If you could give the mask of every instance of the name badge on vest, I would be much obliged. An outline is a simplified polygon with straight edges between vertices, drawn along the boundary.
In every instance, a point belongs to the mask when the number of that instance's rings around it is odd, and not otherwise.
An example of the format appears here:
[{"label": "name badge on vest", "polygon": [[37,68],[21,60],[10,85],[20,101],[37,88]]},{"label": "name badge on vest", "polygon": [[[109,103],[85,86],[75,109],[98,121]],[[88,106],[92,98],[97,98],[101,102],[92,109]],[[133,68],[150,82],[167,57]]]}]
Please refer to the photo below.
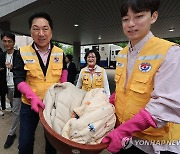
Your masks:
[{"label": "name badge on vest", "polygon": [[116,66],[119,67],[124,67],[124,64],[119,62],[116,62]]},{"label": "name badge on vest", "polygon": [[24,60],[25,65],[26,64],[30,64],[35,63],[35,60],[33,59],[26,59],[28,60]]},{"label": "name badge on vest", "polygon": [[142,72],[149,72],[150,71],[152,67],[150,63],[144,62],[145,63],[141,63],[139,66],[139,70]]},{"label": "name badge on vest", "polygon": [[59,57],[55,57],[54,60],[55,63],[59,63],[60,60]]}]

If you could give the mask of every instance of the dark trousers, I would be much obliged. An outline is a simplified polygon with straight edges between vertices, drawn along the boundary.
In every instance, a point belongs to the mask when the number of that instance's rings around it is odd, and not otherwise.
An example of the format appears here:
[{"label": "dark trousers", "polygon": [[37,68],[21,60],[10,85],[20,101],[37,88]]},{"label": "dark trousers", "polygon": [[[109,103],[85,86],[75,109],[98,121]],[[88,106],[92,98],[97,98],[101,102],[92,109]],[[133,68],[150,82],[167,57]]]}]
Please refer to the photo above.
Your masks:
[{"label": "dark trousers", "polygon": [[[20,122],[19,139],[19,144],[18,148],[19,150],[19,154],[33,154],[34,144],[35,136],[35,132],[39,121],[39,117],[38,113],[37,113],[32,110],[30,105],[27,105],[23,103],[21,104],[20,117]],[[46,144],[46,150],[50,150],[45,152],[47,153],[45,154],[57,154],[53,152],[56,151],[51,145],[48,141]]]},{"label": "dark trousers", "polygon": [[46,154],[57,154],[57,153],[56,149],[52,146],[46,137],[45,135],[46,144],[45,147]]},{"label": "dark trousers", "polygon": [[126,149],[122,149],[116,154],[147,154],[138,148],[132,145],[130,148]]},{"label": "dark trousers", "polygon": [[1,93],[1,106],[2,110],[5,110],[6,108],[6,94],[4,95],[5,94],[2,95]]},{"label": "dark trousers", "polygon": [[[147,154],[138,148],[132,145],[130,148],[126,149],[127,150],[122,149],[117,153],[115,154],[137,154],[135,153],[140,154]],[[175,153],[167,151],[161,151],[160,154],[175,154]]]}]

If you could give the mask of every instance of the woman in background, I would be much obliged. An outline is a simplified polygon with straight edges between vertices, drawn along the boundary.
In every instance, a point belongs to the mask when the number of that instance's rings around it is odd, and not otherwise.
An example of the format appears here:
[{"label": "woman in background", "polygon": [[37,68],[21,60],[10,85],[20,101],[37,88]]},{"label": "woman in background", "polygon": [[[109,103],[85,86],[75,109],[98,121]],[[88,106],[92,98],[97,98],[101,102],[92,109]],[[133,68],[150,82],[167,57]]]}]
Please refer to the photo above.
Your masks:
[{"label": "woman in background", "polygon": [[105,91],[108,96],[110,96],[109,83],[108,84],[107,74],[104,68],[101,67],[96,64],[98,64],[100,60],[100,56],[99,52],[98,52],[94,50],[91,50],[87,51],[84,58],[86,62],[86,67],[82,69],[81,69],[78,80],[76,86],[79,88],[81,88],[86,91],[89,91],[94,88],[104,88]]}]

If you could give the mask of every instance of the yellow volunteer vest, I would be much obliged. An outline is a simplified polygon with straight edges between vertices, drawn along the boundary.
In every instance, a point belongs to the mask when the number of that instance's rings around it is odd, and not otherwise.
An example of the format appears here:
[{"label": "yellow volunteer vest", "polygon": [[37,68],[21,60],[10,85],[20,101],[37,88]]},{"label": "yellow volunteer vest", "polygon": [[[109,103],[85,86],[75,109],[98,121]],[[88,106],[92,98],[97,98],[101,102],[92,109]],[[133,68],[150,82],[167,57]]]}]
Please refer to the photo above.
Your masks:
[{"label": "yellow volunteer vest", "polygon": [[[174,43],[169,42],[155,37],[152,37],[145,45],[139,54],[135,63],[131,76],[128,81],[126,88],[125,85],[126,77],[127,57],[128,49],[127,47],[120,51],[117,57],[116,71],[115,75],[116,89],[116,93],[117,93],[115,102],[116,112],[119,121],[123,123],[131,118],[136,114],[142,109],[144,108],[151,98],[151,94],[153,90],[154,81],[154,77],[157,71],[165,57],[168,50]],[[169,141],[176,140],[180,139],[180,135],[179,131],[180,129],[180,125],[172,123],[167,123],[164,127],[160,128],[155,128],[151,127],[141,132],[136,133],[133,135],[141,139],[148,140],[162,140]]]},{"label": "yellow volunteer vest", "polygon": [[91,83],[91,76],[90,72],[84,70],[86,69],[84,67],[82,70],[82,89],[86,91],[90,91],[91,89],[98,88],[104,88],[104,68],[101,68],[101,72],[95,72]]},{"label": "yellow volunteer vest", "polygon": [[[45,77],[42,70],[37,56],[34,49],[33,49],[31,45],[27,45],[29,46],[22,47],[20,50],[20,53],[24,62],[24,70],[26,70],[27,71],[26,80],[27,83],[31,88],[37,95],[41,100],[43,100],[45,93],[49,87],[55,83],[59,82],[61,76],[63,64],[63,50],[55,46],[53,48],[51,52],[51,54],[47,71]],[[22,102],[24,102],[26,104],[30,104],[29,100],[23,95],[22,96]]]}]

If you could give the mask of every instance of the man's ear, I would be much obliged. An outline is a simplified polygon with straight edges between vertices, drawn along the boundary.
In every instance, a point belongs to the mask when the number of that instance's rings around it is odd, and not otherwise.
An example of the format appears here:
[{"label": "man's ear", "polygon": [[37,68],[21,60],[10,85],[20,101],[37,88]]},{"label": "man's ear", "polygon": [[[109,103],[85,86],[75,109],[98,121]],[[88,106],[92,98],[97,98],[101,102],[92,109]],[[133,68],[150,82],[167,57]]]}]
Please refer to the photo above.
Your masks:
[{"label": "man's ear", "polygon": [[158,12],[156,10],[152,15],[151,19],[152,18],[151,24],[154,24],[156,21],[158,17]]}]

